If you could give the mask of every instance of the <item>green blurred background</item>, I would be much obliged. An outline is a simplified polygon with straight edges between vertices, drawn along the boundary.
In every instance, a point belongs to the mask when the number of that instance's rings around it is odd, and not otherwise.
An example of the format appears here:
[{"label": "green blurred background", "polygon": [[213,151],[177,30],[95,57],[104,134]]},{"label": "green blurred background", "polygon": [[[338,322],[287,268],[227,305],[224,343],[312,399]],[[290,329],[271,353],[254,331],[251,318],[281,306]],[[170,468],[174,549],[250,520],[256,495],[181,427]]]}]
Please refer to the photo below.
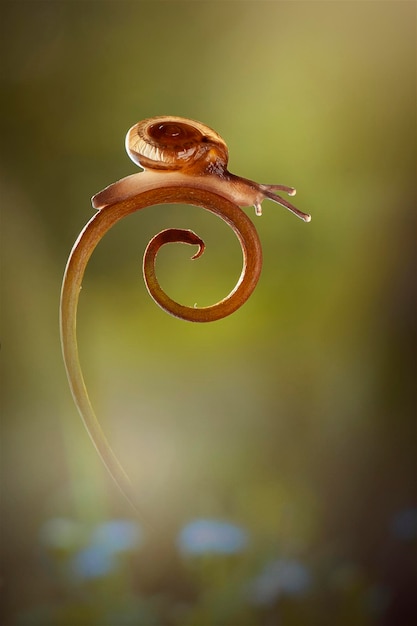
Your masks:
[{"label": "green blurred background", "polygon": [[[415,448],[415,327],[416,3],[409,2],[172,2],[9,2],[1,6],[2,81],[1,177],[2,231],[2,469],[3,626],[311,626],[411,625],[416,615],[415,594],[417,518]],[[81,358],[93,403],[112,443],[143,501],[143,518],[136,518],[104,469],[86,435],[70,396],[61,359],[58,329],[59,291],[66,260],[77,234],[92,214],[90,196],[136,169],[124,153],[124,134],[137,120],[162,113],[196,118],[216,129],[229,144],[231,171],[258,181],[297,186],[296,206],[313,215],[308,225],[266,200],[261,219],[249,208],[264,246],[264,268],[258,288],[245,306],[229,318],[209,325],[193,325],[167,316],[149,299],[140,274],[141,255],[150,237],[164,227],[193,228],[208,244],[204,257],[191,264],[186,246],[169,246],[160,253],[158,272],[167,293],[185,303],[207,305],[225,296],[240,273],[241,257],[237,241],[224,224],[203,210],[188,206],[154,207],[128,218],[107,235],[92,257],[83,286],[78,327]],[[181,538],[185,528],[195,532],[195,543]]]}]

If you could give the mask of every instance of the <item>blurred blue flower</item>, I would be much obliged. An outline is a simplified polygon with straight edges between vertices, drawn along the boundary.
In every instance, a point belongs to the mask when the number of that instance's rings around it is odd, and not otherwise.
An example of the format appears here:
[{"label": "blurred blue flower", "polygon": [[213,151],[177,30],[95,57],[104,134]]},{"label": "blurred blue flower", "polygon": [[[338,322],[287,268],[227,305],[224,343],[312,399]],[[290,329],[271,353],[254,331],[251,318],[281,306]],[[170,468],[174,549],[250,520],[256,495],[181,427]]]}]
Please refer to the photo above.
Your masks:
[{"label": "blurred blue flower", "polygon": [[125,520],[112,520],[103,523],[96,527],[91,538],[91,545],[101,546],[111,553],[125,552],[136,549],[142,543],[142,532],[138,523],[133,521]]},{"label": "blurred blue flower", "polygon": [[[42,544],[53,557],[54,568],[60,567],[61,575],[83,580],[103,577],[119,568],[121,563],[118,555],[135,549],[140,545],[142,538],[141,528],[137,522],[126,520],[112,520],[101,523],[91,530],[87,525],[65,518],[53,518],[44,523],[40,531],[40,539]],[[63,562],[62,556],[66,557]]]},{"label": "blurred blue flower", "polygon": [[141,529],[137,522],[126,520],[111,520],[102,523],[95,527],[90,537],[89,544],[83,549],[78,552],[73,559],[71,568],[74,576],[80,579],[90,579],[103,577],[117,570],[121,564],[120,559],[117,558],[120,554],[131,550],[135,550],[141,543]]},{"label": "blurred blue flower", "polygon": [[180,549],[183,553],[196,555],[205,554],[233,554],[242,551],[248,544],[248,533],[238,526],[230,523],[207,519],[199,519],[191,522],[185,526],[179,534],[178,543]]},{"label": "blurred blue flower", "polygon": [[79,579],[84,580],[99,578],[105,577],[114,570],[115,570],[118,564],[116,560],[111,553],[99,546],[88,546],[88,547],[78,552],[72,560],[71,569],[74,576]]},{"label": "blurred blue flower", "polygon": [[391,531],[396,538],[402,541],[409,541],[415,539],[417,536],[417,508],[410,508],[399,511],[393,518],[391,524]]},{"label": "blurred blue flower", "polygon": [[300,596],[306,593],[312,585],[312,578],[309,569],[297,560],[291,559],[279,559],[267,565],[261,573],[252,583],[249,590],[250,598],[254,605],[267,606],[273,604],[279,597],[284,595],[291,596]]}]

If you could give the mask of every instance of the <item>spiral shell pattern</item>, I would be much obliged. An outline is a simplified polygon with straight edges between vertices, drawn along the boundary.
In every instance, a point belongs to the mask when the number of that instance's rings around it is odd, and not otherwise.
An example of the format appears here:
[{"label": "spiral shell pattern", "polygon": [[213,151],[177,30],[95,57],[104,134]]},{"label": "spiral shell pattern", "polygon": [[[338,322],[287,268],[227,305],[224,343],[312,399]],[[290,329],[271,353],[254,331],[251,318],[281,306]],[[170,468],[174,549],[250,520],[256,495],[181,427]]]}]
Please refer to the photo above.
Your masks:
[{"label": "spiral shell pattern", "polygon": [[228,150],[224,141],[214,130],[199,122],[180,117],[166,116],[161,116],[144,120],[136,124],[127,132],[125,145],[128,155],[135,163],[144,169],[161,170],[188,170],[202,173],[207,172],[218,172],[226,169],[228,161]]}]

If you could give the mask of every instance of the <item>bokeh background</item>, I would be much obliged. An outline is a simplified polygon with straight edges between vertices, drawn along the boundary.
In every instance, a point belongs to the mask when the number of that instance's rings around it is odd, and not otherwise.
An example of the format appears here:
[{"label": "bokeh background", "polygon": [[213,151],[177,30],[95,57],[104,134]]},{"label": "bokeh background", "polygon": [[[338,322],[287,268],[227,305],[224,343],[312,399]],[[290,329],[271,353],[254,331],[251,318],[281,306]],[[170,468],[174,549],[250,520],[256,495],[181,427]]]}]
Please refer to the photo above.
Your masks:
[{"label": "bokeh background", "polygon": [[[412,2],[116,2],[34,1],[1,3],[2,80],[1,178],[2,232],[2,557],[3,626],[368,626],[409,626],[416,616],[415,316],[416,102],[416,4]],[[136,170],[124,152],[124,134],[135,121],[161,113],[197,118],[216,129],[229,143],[231,171],[262,182],[297,186],[296,206],[313,215],[309,225],[268,201],[262,217],[253,217],[264,247],[262,280],[246,305],[226,320],[198,326],[169,317],[149,299],[141,277],[141,257],[149,238],[164,227],[192,228],[206,240],[206,254],[193,264],[185,245],[169,246],[160,253],[157,270],[167,293],[187,304],[207,305],[223,297],[234,284],[241,267],[240,249],[231,231],[215,217],[193,206],[156,206],[129,217],[106,236],[91,259],[83,286],[78,325],[81,359],[94,406],[143,503],[143,516],[136,516],[108,476],[87,437],[70,396],[61,359],[58,329],[58,301],[65,262],[76,236],[93,213],[89,197],[107,185]]]}]

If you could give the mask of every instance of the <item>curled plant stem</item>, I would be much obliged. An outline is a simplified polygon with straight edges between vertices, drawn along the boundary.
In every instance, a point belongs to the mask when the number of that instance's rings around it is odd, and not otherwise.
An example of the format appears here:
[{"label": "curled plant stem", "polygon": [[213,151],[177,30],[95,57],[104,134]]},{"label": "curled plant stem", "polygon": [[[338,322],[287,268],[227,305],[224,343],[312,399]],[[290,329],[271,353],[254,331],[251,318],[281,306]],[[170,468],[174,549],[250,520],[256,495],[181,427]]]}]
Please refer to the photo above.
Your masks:
[{"label": "curled plant stem", "polygon": [[144,279],[149,293],[159,306],[172,315],[188,321],[203,322],[218,320],[231,314],[245,302],[254,290],[260,275],[262,263],[262,251],[255,227],[240,207],[253,205],[257,215],[262,215],[262,201],[267,198],[286,208],[307,223],[312,218],[275,193],[281,190],[293,197],[296,189],[283,185],[266,185],[232,174],[228,169],[228,149],[226,143],[213,129],[197,121],[174,116],[157,116],[137,123],[130,128],[126,136],[125,146],[130,159],[144,170],[115,182],[96,194],[92,199],[93,207],[99,211],[87,224],[78,238],[69,257],[62,288],[60,318],[63,355],[73,397],[92,441],[113,478],[135,508],[139,510],[136,493],[127,475],[117,459],[98,422],[88,396],[79,361],[76,332],[78,297],[87,263],[98,242],[111,227],[122,218],[147,206],[168,203],[183,203],[197,205],[217,215],[233,229],[240,243],[243,255],[243,269],[236,285],[229,295],[214,305],[201,308],[184,306],[171,299],[160,287],[155,270],[155,260],[160,248],[167,243],[178,242],[199,246],[192,259],[198,258],[204,252],[204,242],[192,231],[181,229],[165,229],[151,240],[145,252],[143,265]]},{"label": "curled plant stem", "polygon": [[68,378],[73,397],[93,444],[114,480],[136,510],[140,510],[139,499],[129,478],[112,449],[99,423],[89,398],[80,364],[77,344],[76,325],[79,295],[85,271],[91,255],[103,236],[121,219],[145,207],[161,204],[184,203],[199,206],[217,215],[233,229],[240,243],[243,255],[243,266],[241,275],[235,287],[227,297],[212,306],[197,308],[184,306],[171,299],[160,287],[155,272],[155,260],[159,249],[166,243],[179,242],[198,245],[199,249],[193,258],[200,256],[204,249],[204,242],[191,231],[176,229],[164,230],[152,239],[146,250],[144,258],[144,278],[149,292],[159,306],[172,315],[189,321],[204,322],[219,320],[237,310],[251,295],[259,278],[262,265],[262,253],[259,239],[254,225],[237,204],[215,192],[195,187],[190,183],[179,186],[163,185],[159,188],[146,190],[114,204],[106,206],[94,215],[81,232],[74,245],[67,263],[62,286],[60,310],[60,326],[63,355]]}]

